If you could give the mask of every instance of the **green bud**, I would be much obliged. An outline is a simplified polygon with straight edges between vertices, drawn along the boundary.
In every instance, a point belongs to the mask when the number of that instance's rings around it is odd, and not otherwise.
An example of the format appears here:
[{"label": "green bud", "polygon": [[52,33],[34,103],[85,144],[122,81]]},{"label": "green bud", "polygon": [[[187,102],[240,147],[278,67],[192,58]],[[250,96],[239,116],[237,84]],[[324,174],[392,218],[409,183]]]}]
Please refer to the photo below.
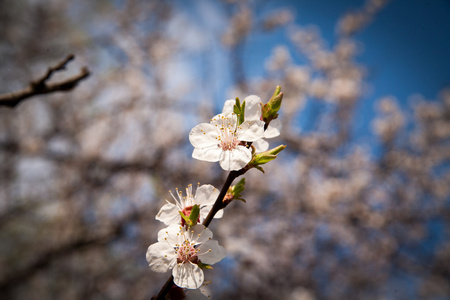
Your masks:
[{"label": "green bud", "polygon": [[237,197],[239,197],[242,192],[245,188],[245,178],[242,178],[236,185],[232,186],[232,193]]},{"label": "green bud", "polygon": [[282,100],[283,96],[283,94],[281,91],[281,87],[277,86],[274,93],[267,104],[262,105],[262,118],[265,122],[267,127],[271,120],[278,118],[278,112],[281,107]]},{"label": "green bud", "polygon": [[256,168],[262,172],[264,173],[264,169],[259,165],[267,164],[266,163],[275,159],[280,152],[286,148],[286,146],[284,145],[280,145],[276,147],[267,151],[255,154],[250,162],[247,166],[246,168],[250,169],[251,168]]},{"label": "green bud", "polygon": [[232,200],[239,200],[245,202],[246,202],[244,198],[243,200],[241,193],[245,190],[245,178],[242,178],[237,184],[232,186],[228,189],[223,201],[224,201],[226,207]]}]

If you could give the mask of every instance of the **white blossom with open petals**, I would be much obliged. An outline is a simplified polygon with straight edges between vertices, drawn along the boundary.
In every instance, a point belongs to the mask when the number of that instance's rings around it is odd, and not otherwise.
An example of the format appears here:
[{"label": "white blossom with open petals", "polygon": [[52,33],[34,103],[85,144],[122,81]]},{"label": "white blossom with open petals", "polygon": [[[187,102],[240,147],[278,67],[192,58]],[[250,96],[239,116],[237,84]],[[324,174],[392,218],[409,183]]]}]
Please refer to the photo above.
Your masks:
[{"label": "white blossom with open petals", "polygon": [[220,114],[211,119],[210,123],[203,123],[196,126],[192,129],[189,135],[189,139],[191,143],[195,148],[192,155],[196,159],[212,162],[219,161],[220,165],[223,169],[229,171],[243,169],[252,158],[252,153],[250,149],[246,147],[245,142],[254,142],[262,138],[264,134],[264,122],[260,120],[248,120],[238,126],[237,117],[234,113],[228,113],[226,114]]},{"label": "white blossom with open petals", "polygon": [[183,288],[192,289],[197,289],[203,284],[204,280],[203,270],[198,265],[199,262],[211,265],[217,263],[225,257],[225,249],[212,239],[213,234],[210,230],[202,225],[196,225],[188,229],[179,225],[173,224],[168,227],[158,232],[158,242],[150,245],[147,251],[146,258],[151,269],[156,272],[166,272],[172,269],[173,280],[176,285]]},{"label": "white blossom with open petals", "polygon": [[[185,220],[181,217],[179,212],[183,212],[184,215],[189,216],[192,209],[195,204],[199,205],[200,213],[198,222],[202,223],[212,208],[212,207],[220,192],[214,186],[207,184],[198,187],[194,196],[192,186],[190,184],[186,189],[186,196],[183,196],[181,191],[176,188],[176,192],[179,199],[170,192],[175,203],[170,202],[166,200],[167,203],[161,208],[156,217],[156,219],[162,222],[166,225],[176,224],[180,225],[184,225]],[[223,214],[223,210],[219,210],[213,218],[221,218]]]},{"label": "white blossom with open petals", "polygon": [[[260,97],[255,95],[251,95],[244,98],[245,104],[245,108],[244,115],[245,121],[260,120],[262,115],[261,106],[262,103]],[[272,138],[280,135],[280,132],[282,125],[281,121],[279,119],[275,119],[270,122],[268,127],[265,131],[263,137],[266,138]],[[256,152],[262,152],[266,151],[269,147],[269,143],[263,139],[259,139],[252,144],[255,148]],[[225,114],[233,112],[233,108],[236,103],[236,99],[230,99],[225,102],[222,113]]]}]

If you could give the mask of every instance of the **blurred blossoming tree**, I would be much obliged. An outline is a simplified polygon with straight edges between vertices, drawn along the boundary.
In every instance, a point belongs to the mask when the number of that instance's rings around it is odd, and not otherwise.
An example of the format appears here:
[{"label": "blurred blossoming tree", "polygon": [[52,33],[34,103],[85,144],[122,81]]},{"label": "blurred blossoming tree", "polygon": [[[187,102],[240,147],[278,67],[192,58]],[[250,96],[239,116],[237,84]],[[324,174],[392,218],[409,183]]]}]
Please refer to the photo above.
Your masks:
[{"label": "blurred blossoming tree", "polygon": [[[19,90],[69,53],[75,53],[78,59],[63,73],[54,74],[56,81],[72,78],[86,64],[93,74],[69,93],[58,93],[32,98],[14,108],[0,106],[0,299],[148,299],[158,291],[167,276],[151,272],[145,258],[145,251],[162,225],[155,218],[169,189],[197,182],[215,184],[223,181],[221,169],[205,167],[207,163],[191,159],[192,148],[187,138],[190,128],[222,110],[211,100],[218,97],[213,82],[223,79],[205,55],[215,44],[207,39],[198,39],[205,32],[193,24],[178,1],[48,1],[0,1],[0,54],[1,94]],[[416,298],[433,299],[450,297],[450,233],[450,173],[448,168],[450,151],[450,91],[442,90],[439,101],[430,101],[417,97],[410,111],[403,111],[392,96],[378,100],[372,128],[381,146],[377,152],[352,140],[353,118],[367,87],[367,70],[355,60],[360,48],[353,35],[368,25],[385,3],[379,0],[370,0],[359,9],[343,16],[337,23],[335,42],[328,48],[316,27],[298,27],[290,10],[278,10],[264,17],[259,16],[257,3],[242,1],[215,2],[228,18],[228,23],[212,41],[220,40],[225,53],[230,54],[234,84],[229,95],[219,95],[220,103],[230,98],[256,94],[269,99],[275,85],[283,86],[283,127],[275,142],[288,145],[283,157],[267,167],[265,176],[255,172],[248,172],[246,204],[232,203],[217,226],[213,223],[214,238],[229,251],[227,258],[213,267],[206,279],[216,299],[343,299]],[[265,60],[266,75],[258,80],[246,77],[242,51],[253,33],[265,34],[275,29],[285,31],[296,48],[273,44],[272,55]],[[308,130],[299,130],[298,119],[309,119]],[[306,112],[304,108],[312,103],[320,108],[315,112]],[[293,55],[305,57],[306,63],[297,65]],[[195,62],[198,68],[190,68],[186,61]]]}]

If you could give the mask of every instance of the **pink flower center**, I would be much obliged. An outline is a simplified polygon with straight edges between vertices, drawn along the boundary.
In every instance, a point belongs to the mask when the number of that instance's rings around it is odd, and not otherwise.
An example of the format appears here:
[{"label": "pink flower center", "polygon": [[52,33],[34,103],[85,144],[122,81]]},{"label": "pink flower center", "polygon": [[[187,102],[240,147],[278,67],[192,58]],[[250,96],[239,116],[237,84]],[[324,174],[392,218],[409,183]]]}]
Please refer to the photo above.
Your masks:
[{"label": "pink flower center", "polygon": [[237,141],[234,137],[232,138],[226,139],[222,139],[219,144],[219,147],[223,149],[221,150],[228,151],[235,149],[239,143],[238,139]]},{"label": "pink flower center", "polygon": [[187,240],[178,248],[177,253],[178,257],[177,258],[177,262],[180,263],[188,262],[197,263],[198,259],[197,252],[193,245]]},{"label": "pink flower center", "polygon": [[[217,137],[218,141],[218,146],[224,151],[229,151],[233,150],[238,146],[240,142],[237,138],[236,129],[237,131],[235,120],[232,120],[228,117],[221,116],[221,118],[216,120],[219,123],[215,125],[219,131],[219,136]],[[237,116],[233,115],[233,119]]]},{"label": "pink flower center", "polygon": [[230,151],[234,149],[238,146],[240,142],[236,137],[236,135],[234,131],[231,127],[230,125],[227,127],[224,126],[220,128],[221,134],[219,138],[219,144],[218,146],[224,151]]}]

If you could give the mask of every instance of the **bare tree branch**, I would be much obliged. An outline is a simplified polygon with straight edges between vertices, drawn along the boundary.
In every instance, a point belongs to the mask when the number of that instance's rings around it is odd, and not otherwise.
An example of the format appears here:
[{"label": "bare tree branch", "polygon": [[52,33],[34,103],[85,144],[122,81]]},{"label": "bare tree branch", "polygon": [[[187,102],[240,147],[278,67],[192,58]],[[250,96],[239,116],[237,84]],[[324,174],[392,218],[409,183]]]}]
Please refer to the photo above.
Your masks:
[{"label": "bare tree branch", "polygon": [[54,72],[65,70],[68,63],[76,57],[72,53],[63,60],[53,67],[48,68],[46,74],[36,80],[30,82],[29,86],[22,90],[1,95],[0,96],[0,106],[5,106],[14,107],[20,103],[21,101],[36,95],[45,94],[56,92],[65,92],[70,91],[82,80],[86,78],[91,74],[87,67],[82,68],[79,74],[62,81],[53,83],[46,83],[50,79]]},{"label": "bare tree branch", "polygon": [[84,234],[73,240],[52,249],[49,249],[37,256],[33,260],[20,270],[17,271],[0,279],[0,294],[4,294],[14,287],[30,278],[39,271],[49,266],[55,260],[72,254],[76,252],[96,245],[100,246],[106,244],[115,238],[120,237],[123,233],[124,227],[132,221],[139,219],[143,213],[138,211],[133,211],[121,219],[113,223],[108,231],[104,233],[88,236]]}]

